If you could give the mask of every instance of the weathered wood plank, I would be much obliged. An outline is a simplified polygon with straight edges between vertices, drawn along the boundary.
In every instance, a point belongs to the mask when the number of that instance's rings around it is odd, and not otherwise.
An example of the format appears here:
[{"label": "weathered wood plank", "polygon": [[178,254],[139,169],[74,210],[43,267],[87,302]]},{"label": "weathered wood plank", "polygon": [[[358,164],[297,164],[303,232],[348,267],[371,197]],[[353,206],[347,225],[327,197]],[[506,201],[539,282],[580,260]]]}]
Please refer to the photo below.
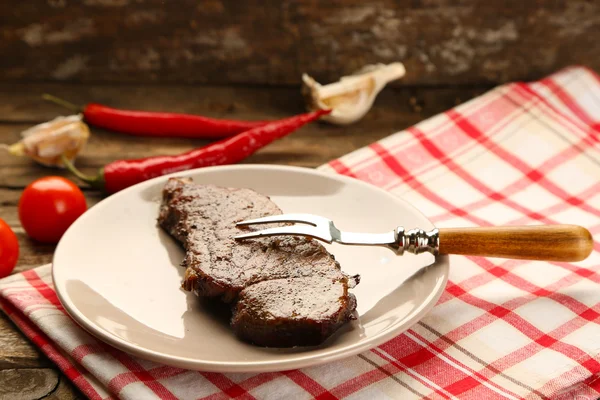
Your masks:
[{"label": "weathered wood plank", "polygon": [[60,375],[59,379],[59,383],[57,387],[48,395],[43,399],[54,400],[82,400],[87,398],[63,375]]},{"label": "weathered wood plank", "polygon": [[[154,111],[168,111],[198,114],[216,118],[226,118],[256,120],[260,119],[281,118],[305,111],[300,89],[296,87],[282,87],[179,85],[112,84],[108,85],[89,84],[9,83],[0,83],[0,123],[29,123],[42,122],[60,115],[67,115],[71,112],[60,106],[43,100],[40,96],[44,93],[50,93],[79,105],[94,102],[114,107]],[[389,120],[392,116],[398,120],[416,121],[447,109],[472,98],[491,88],[490,84],[475,86],[386,88],[379,94],[371,111],[365,116],[363,125],[370,125],[380,119]],[[17,134],[20,127],[13,127],[12,131]]]},{"label": "weathered wood plank", "polygon": [[247,1],[223,0],[166,2],[162,0],[107,0],[27,2],[8,0],[0,3],[1,42],[0,80],[70,80],[88,82],[189,82],[273,84],[299,84],[302,72],[312,73],[320,80],[331,81],[368,63],[402,61],[407,65],[408,75],[398,85],[499,82],[537,78],[564,66],[579,62],[600,70],[600,54],[596,38],[600,35],[600,3],[583,0],[494,1],[482,0],[377,0],[366,2],[358,0],[310,1]]},{"label": "weathered wood plank", "polygon": [[0,370],[16,368],[48,366],[50,363],[37,349],[16,327],[4,313],[0,311]]},{"label": "weathered wood plank", "polygon": [[[35,122],[41,122],[64,114],[61,108],[39,100],[39,92],[49,91],[81,103],[91,100],[104,102],[120,107],[133,107],[141,109],[183,111],[215,116],[226,116],[232,118],[275,119],[303,112],[301,97],[297,89],[240,88],[221,91],[217,88],[190,87],[132,86],[130,91],[118,86],[38,85],[8,85],[0,85],[0,143],[10,143],[19,140],[19,133]],[[373,109],[358,123],[345,127],[334,126],[323,123],[314,123],[304,127],[291,135],[266,147],[246,161],[250,163],[277,163],[313,167],[348,153],[416,123],[423,119],[448,109],[485,91],[486,87],[462,89],[452,88],[440,88],[418,89],[408,88],[384,90],[377,99]],[[164,154],[176,154],[209,143],[204,140],[153,138],[140,138],[92,128],[92,138],[77,163],[86,173],[94,174],[98,168],[111,161],[123,158],[136,158]],[[0,187],[22,188],[34,179],[51,173],[68,176],[64,171],[41,167],[26,159],[4,156],[0,160]]]},{"label": "weathered wood plank", "polygon": [[55,390],[59,382],[59,372],[49,368],[38,369],[33,368],[29,369],[12,369],[0,370],[0,400],[10,400],[14,399],[33,400],[42,398]]},{"label": "weathered wood plank", "polygon": [[[317,125],[303,128],[293,135],[270,145],[245,161],[249,163],[275,163],[314,167],[368,144],[399,129],[392,126],[392,121],[387,120],[383,126],[375,127],[360,134],[356,127],[345,130]],[[115,159],[136,158],[158,155],[177,154],[209,143],[205,141],[181,140],[141,139],[128,136],[124,138],[112,133],[97,130],[84,151],[77,161],[77,165],[82,171],[91,175],[96,174],[99,168]],[[42,167],[25,158],[5,157],[0,162],[1,171],[0,178],[0,187],[20,188],[25,186],[34,179],[50,174],[65,176],[70,176],[66,171]],[[0,125],[0,137],[17,138],[16,134],[5,132],[5,126]]]},{"label": "weathered wood plank", "polygon": [[216,118],[259,119],[287,116],[290,112],[303,112],[303,101],[299,88],[206,86],[202,85],[146,85],[132,84],[106,85],[88,84],[0,83],[0,122],[38,122],[50,119],[61,114],[68,114],[69,110],[46,101],[41,98],[42,93],[50,93],[81,106],[90,102],[101,103],[115,107],[128,108],[155,111],[167,111],[197,113]]},{"label": "weathered wood plank", "polygon": [[44,244],[38,243],[29,238],[20,227],[15,229],[14,229],[18,239],[20,247],[20,253],[17,265],[13,271],[13,273],[19,273],[51,262],[53,255],[56,246],[51,244]]}]

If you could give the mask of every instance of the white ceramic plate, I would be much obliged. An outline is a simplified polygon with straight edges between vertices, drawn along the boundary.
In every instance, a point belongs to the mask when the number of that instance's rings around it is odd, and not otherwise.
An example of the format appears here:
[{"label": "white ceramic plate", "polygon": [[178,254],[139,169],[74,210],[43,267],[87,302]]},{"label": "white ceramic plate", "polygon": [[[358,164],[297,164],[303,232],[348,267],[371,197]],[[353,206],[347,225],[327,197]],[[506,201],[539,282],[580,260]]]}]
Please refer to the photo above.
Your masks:
[{"label": "white ceramic plate", "polygon": [[[107,198],[89,210],[70,227],[59,243],[54,256],[53,279],[60,300],[70,315],[85,329],[100,339],[133,355],[182,368],[224,372],[257,372],[293,369],[329,362],[365,351],[392,338],[407,329],[431,309],[443,291],[447,280],[449,266],[447,257],[435,258],[429,254],[397,256],[387,248],[334,245],[326,245],[348,274],[361,274],[361,282],[353,291],[357,298],[358,320],[347,324],[321,346],[308,348],[266,349],[238,341],[229,327],[227,317],[207,306],[196,297],[180,289],[184,269],[179,265],[184,253],[176,242],[156,225],[161,190],[168,177],[160,177],[134,186]],[[232,187],[248,187],[267,195],[286,212],[311,213],[331,218],[340,229],[369,232],[382,232],[396,227],[432,229],[433,225],[414,208],[399,198],[358,180],[305,168],[257,165],[238,165],[200,169],[174,175],[192,177],[196,183],[208,183]]]}]

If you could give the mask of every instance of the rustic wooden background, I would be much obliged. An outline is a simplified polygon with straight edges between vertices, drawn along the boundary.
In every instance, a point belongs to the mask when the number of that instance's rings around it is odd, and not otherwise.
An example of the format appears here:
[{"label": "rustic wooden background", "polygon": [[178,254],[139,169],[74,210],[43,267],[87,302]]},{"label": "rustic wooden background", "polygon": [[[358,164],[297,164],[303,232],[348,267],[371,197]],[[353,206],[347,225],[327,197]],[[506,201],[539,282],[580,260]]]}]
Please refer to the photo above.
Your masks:
[{"label": "rustic wooden background", "polygon": [[400,61],[405,63],[408,73],[400,85],[424,85],[491,84],[511,80],[532,79],[573,63],[585,64],[593,68],[600,67],[598,40],[600,36],[600,2],[592,0],[371,0],[285,1],[235,0],[58,0],[36,1],[3,0],[0,5],[0,26],[2,30],[0,45],[0,81],[22,81],[131,82],[295,85],[304,71],[323,81],[336,79],[340,74],[352,72],[366,63]]},{"label": "rustic wooden background", "polygon": [[[536,79],[569,65],[585,65],[600,72],[600,1],[568,0],[370,0],[291,1],[181,0],[62,0],[32,1],[3,0],[0,4],[0,144],[18,141],[21,130],[65,113],[63,109],[40,100],[40,93],[49,92],[80,104],[93,101],[118,107],[189,112],[218,117],[260,119],[279,118],[303,111],[303,105],[298,86],[304,71],[326,84],[369,63],[402,61],[407,69],[407,76],[382,92],[370,113],[361,122],[344,128],[315,123],[271,145],[246,161],[254,163],[277,163],[314,167],[437,114],[506,81]],[[81,397],[64,376],[0,313],[0,399],[75,398]],[[9,223],[19,237],[22,252],[15,273],[51,261],[54,246],[37,244],[29,239],[20,226],[16,209],[21,191],[31,180],[51,173],[26,159],[15,158],[0,153],[0,217]],[[113,159],[177,153],[207,142],[188,139],[140,139],[92,128],[93,136],[77,165],[89,174]],[[100,194],[84,188],[90,207],[103,198]]]}]

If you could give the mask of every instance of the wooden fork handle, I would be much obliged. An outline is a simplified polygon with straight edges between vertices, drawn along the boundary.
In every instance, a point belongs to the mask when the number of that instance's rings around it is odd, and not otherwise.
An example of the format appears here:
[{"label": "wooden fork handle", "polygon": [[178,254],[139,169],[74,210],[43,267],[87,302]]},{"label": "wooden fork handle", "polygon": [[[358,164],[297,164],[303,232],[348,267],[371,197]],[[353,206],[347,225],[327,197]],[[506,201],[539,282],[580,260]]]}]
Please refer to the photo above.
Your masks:
[{"label": "wooden fork handle", "polygon": [[589,256],[593,247],[593,240],[589,231],[581,226],[571,225],[546,225],[542,226],[518,226],[463,228],[439,228],[439,254],[452,254],[534,260],[572,262],[583,260]]}]

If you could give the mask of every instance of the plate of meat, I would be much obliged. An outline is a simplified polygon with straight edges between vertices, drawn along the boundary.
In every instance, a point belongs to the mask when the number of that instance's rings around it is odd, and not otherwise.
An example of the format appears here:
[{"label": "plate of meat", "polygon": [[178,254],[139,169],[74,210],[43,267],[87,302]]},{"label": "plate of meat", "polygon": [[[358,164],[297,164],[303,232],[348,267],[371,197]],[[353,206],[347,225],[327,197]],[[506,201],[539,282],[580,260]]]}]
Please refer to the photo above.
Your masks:
[{"label": "plate of meat", "polygon": [[233,165],[186,171],[146,181],[106,198],[83,215],[67,231],[56,248],[53,263],[53,279],[59,299],[70,316],[92,335],[119,349],[139,357],[177,367],[216,372],[258,372],[287,370],[321,364],[354,355],[372,348],[402,333],[426,314],[438,300],[447,282],[449,266],[448,257],[425,253],[398,255],[386,247],[332,245],[302,236],[276,236],[240,241],[233,237],[253,228],[236,224],[241,221],[284,213],[307,213],[328,217],[345,230],[360,232],[382,232],[394,227],[433,229],[434,225],[413,206],[381,189],[355,179],[305,168],[267,165]]}]

